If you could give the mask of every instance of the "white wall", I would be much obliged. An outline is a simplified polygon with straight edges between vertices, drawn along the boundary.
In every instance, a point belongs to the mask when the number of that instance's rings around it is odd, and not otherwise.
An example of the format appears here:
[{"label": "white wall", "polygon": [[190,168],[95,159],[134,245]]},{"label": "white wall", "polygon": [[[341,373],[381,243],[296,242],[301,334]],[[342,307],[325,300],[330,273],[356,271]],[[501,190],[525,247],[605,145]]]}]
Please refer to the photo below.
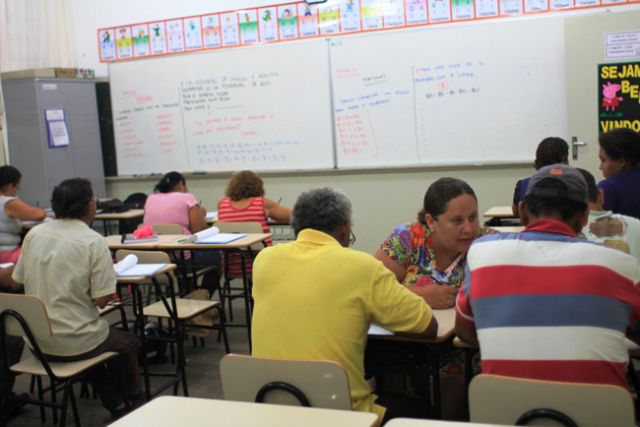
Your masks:
[{"label": "white wall", "polygon": [[[354,172],[338,172],[291,174],[269,174],[264,176],[268,196],[276,200],[282,198],[283,204],[291,206],[300,192],[313,187],[328,186],[344,189],[350,197],[354,206],[354,230],[357,236],[356,248],[372,253],[397,224],[414,220],[428,185],[440,176],[454,176],[468,181],[478,194],[480,213],[494,205],[510,205],[516,179],[532,174],[532,167],[525,165],[507,167],[462,167]],[[112,0],[107,2],[95,0],[70,0],[70,12],[76,46],[78,68],[95,68],[97,76],[108,77],[108,67],[98,62],[96,32],[98,28],[126,24],[247,7],[270,5],[278,2],[274,0],[235,1],[225,0],[210,2],[195,0],[170,1],[136,0]],[[188,185],[193,193],[211,210],[215,209],[216,201],[223,196],[227,175],[217,175],[188,178]],[[107,183],[107,191],[110,196],[122,198],[135,191],[151,192],[155,183],[152,179],[131,178],[127,179],[110,179]],[[597,178],[601,176],[597,168],[597,141],[592,140],[583,154],[588,158],[579,165],[590,170]],[[586,87],[585,91],[591,94],[590,103],[597,103],[597,91],[595,87]],[[584,115],[586,122],[593,121],[593,129],[597,129],[596,116],[588,113]],[[595,73],[596,68],[593,64],[584,72]],[[603,9],[587,13],[608,13]],[[559,135],[569,140],[573,130],[567,135]],[[597,57],[601,56],[602,48],[598,47]]]},{"label": "white wall", "polygon": [[6,155],[5,151],[6,147],[5,143],[6,135],[6,118],[4,108],[4,99],[2,93],[2,86],[0,83],[0,165],[6,164]]}]

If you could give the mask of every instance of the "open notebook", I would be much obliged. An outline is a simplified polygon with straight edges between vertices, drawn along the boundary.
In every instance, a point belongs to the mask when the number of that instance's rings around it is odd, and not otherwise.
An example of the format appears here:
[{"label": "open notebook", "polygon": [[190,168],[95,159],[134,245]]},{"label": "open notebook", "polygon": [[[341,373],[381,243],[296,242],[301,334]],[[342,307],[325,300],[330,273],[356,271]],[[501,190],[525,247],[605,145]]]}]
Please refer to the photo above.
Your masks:
[{"label": "open notebook", "polygon": [[246,234],[240,233],[220,233],[220,230],[214,226],[179,240],[179,243],[213,244],[222,244],[229,243],[247,236]]},{"label": "open notebook", "polygon": [[155,275],[159,271],[164,268],[167,264],[162,263],[160,264],[139,264],[138,259],[135,255],[129,254],[121,261],[114,265],[115,272],[117,277],[147,277]]}]

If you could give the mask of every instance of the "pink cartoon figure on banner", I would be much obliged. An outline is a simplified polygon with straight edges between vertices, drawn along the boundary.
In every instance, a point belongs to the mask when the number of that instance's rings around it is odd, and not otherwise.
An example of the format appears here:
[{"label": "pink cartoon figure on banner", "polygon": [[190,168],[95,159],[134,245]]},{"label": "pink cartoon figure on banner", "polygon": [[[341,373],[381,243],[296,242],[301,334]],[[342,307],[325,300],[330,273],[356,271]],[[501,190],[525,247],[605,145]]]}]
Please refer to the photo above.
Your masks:
[{"label": "pink cartoon figure on banner", "polygon": [[615,111],[621,101],[623,101],[623,97],[617,95],[617,93],[621,88],[620,84],[608,82],[603,85],[602,93],[603,97],[602,102],[602,107],[607,111]]}]

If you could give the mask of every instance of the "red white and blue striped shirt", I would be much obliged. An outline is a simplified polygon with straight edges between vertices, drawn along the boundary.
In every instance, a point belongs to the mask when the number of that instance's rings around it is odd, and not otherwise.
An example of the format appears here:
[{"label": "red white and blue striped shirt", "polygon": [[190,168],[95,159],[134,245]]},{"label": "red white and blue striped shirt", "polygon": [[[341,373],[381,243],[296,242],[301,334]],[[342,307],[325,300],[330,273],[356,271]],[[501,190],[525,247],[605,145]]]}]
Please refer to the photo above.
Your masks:
[{"label": "red white and blue striped shirt", "polygon": [[480,345],[482,372],[492,374],[533,379],[618,385],[627,388],[625,366],[628,360],[628,352],[625,342],[625,332],[628,326],[636,327],[640,314],[640,266],[635,258],[621,252],[575,237],[575,233],[564,223],[553,220],[542,220],[531,224],[521,233],[506,233],[483,236],[474,242],[467,255],[467,272],[465,282],[458,295],[456,307],[458,317],[475,324]]}]

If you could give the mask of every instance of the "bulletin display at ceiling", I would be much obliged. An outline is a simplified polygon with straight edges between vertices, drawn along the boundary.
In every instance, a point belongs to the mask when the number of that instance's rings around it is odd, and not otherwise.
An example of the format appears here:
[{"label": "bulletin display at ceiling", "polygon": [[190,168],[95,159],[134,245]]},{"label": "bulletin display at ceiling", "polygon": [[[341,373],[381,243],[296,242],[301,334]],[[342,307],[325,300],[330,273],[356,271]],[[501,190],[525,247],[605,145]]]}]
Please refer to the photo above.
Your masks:
[{"label": "bulletin display at ceiling", "polygon": [[442,24],[514,17],[526,15],[559,13],[584,9],[639,3],[640,0],[331,0],[315,5],[298,2],[214,13],[147,22],[118,25],[97,30],[100,62],[125,61],[138,58],[182,54],[193,52],[299,40]]}]

